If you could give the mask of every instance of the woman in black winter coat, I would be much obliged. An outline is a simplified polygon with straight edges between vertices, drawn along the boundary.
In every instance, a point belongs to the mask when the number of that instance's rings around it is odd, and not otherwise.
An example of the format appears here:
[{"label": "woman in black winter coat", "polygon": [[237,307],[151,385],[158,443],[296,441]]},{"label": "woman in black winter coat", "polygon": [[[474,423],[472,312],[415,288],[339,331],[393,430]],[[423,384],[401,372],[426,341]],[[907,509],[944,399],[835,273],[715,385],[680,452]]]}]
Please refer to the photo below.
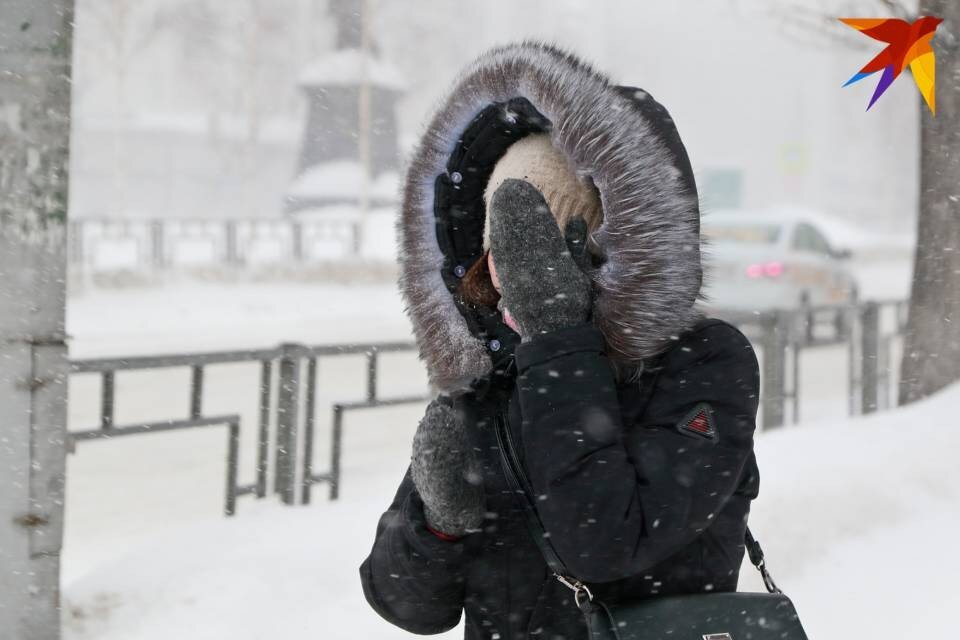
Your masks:
[{"label": "woman in black winter coat", "polygon": [[[736,591],[749,506],[759,487],[753,446],[759,379],[755,356],[747,339],[728,323],[701,317],[695,308],[701,285],[698,197],[689,160],[667,110],[642,90],[615,86],[581,60],[551,46],[530,42],[491,50],[467,68],[426,131],[409,168],[399,229],[401,237],[401,286],[437,398],[428,407],[415,437],[411,466],[377,528],[373,549],[360,570],[366,600],[386,620],[413,633],[436,634],[456,626],[465,612],[466,638],[586,638],[586,628],[570,590],[552,576],[525,524],[521,505],[504,478],[495,428],[504,424],[515,444],[536,498],[536,512],[566,569],[606,602],[673,594]],[[564,222],[555,210],[572,208],[522,172],[493,185],[490,178],[514,144],[533,135],[549,141],[581,184],[595,190],[603,221],[577,214],[591,207],[582,197]]]}]

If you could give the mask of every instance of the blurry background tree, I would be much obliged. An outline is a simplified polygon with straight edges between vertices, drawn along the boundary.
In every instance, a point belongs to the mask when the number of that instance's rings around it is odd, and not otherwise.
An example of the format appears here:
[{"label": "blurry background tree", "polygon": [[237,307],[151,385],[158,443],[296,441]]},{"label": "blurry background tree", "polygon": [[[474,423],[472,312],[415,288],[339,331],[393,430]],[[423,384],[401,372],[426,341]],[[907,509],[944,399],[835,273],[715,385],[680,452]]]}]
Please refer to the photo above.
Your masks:
[{"label": "blurry background tree", "polygon": [[[83,49],[93,60],[102,77],[107,78],[112,82],[114,99],[110,116],[118,123],[125,123],[130,116],[130,106],[128,100],[128,77],[131,71],[132,63],[159,34],[158,24],[153,20],[153,8],[149,3],[138,0],[97,0],[86,3],[85,10],[77,14],[90,22],[89,29],[99,37],[84,43]],[[123,173],[123,146],[125,137],[123,127],[116,127],[111,134],[112,158],[111,198],[118,208],[125,208],[128,203],[125,192],[126,182]]]},{"label": "blurry background tree", "polygon": [[[278,113],[296,112],[295,96],[291,91],[303,53],[290,43],[291,22],[298,13],[300,0],[246,0],[235,4],[228,13],[222,10],[222,5],[213,0],[191,0],[177,4],[167,3],[157,10],[154,23],[178,41],[179,66],[185,71],[186,79],[207,96],[211,135],[224,161],[224,170],[249,180],[256,169],[255,154],[262,135],[265,118]],[[232,126],[221,117],[227,114],[233,116],[237,135],[222,136],[223,128]]]},{"label": "blurry background tree", "polygon": [[110,116],[113,176],[111,188],[114,210],[124,211],[131,204],[125,190],[130,184],[124,142],[132,127],[139,126],[137,109],[131,109],[127,93],[137,85],[142,96],[143,85],[164,80],[145,73],[153,59],[149,48],[168,50],[172,43],[185,84],[193,88],[209,120],[204,124],[221,161],[223,173],[242,177],[238,184],[247,184],[258,168],[255,158],[265,119],[278,113],[289,114],[296,112],[295,77],[311,37],[291,38],[305,0],[245,0],[231,4],[228,10],[214,0],[81,0],[77,9],[81,26],[77,52],[85,58],[80,66],[99,70],[97,76],[77,83],[88,88],[108,79],[113,85],[109,90],[113,98]]},{"label": "blurry background tree", "polygon": [[876,53],[885,46],[858,34],[838,21],[839,17],[881,18],[892,17],[911,22],[922,16],[935,16],[943,19],[932,40],[937,66],[936,100],[937,114],[931,114],[917,91],[919,139],[917,240],[900,378],[899,401],[902,405],[921,399],[960,379],[960,220],[960,56],[960,26],[960,1],[947,0],[868,0],[848,3],[790,3],[776,9],[783,34],[799,39],[838,42]]},{"label": "blurry background tree", "polygon": [[943,19],[932,41],[936,57],[937,77],[935,118],[924,106],[920,114],[920,179],[917,245],[901,374],[900,403],[908,403],[928,396],[960,378],[960,54],[960,3],[955,0],[921,0],[918,14],[936,16]]}]

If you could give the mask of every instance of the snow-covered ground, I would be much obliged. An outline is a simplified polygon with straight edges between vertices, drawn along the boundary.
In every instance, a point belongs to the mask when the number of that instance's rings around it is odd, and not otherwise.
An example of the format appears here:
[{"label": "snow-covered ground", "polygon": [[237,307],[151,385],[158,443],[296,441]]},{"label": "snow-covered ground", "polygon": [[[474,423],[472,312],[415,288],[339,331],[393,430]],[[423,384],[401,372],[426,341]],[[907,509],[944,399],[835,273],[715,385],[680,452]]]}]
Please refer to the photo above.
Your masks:
[{"label": "snow-covered ground", "polygon": [[236,285],[187,281],[166,286],[125,289],[92,289],[69,299],[67,310],[67,330],[71,337],[70,354],[73,359],[99,357],[107,355],[130,355],[188,351],[208,351],[253,347],[271,347],[281,342],[342,343],[366,341],[413,340],[397,288],[393,283],[363,286],[304,283],[247,283]]},{"label": "snow-covered ground", "polygon": [[[330,503],[319,485],[312,506],[290,508],[244,496],[234,519],[220,517],[226,436],[220,431],[142,436],[123,441],[81,443],[69,462],[64,563],[67,640],[326,638],[400,638],[409,636],[382,621],[365,605],[356,570],[368,552],[377,518],[389,502],[409,457],[409,443],[423,407],[406,406],[352,413],[347,419],[341,501]],[[821,385],[807,395],[834,393],[820,415],[837,417],[761,434],[756,445],[763,482],[750,522],[765,549],[774,576],[794,601],[813,639],[946,637],[959,601],[960,555],[953,553],[952,537],[960,522],[960,434],[952,425],[960,387],[913,407],[856,420],[841,418],[846,403],[826,373],[835,373],[840,355],[822,358],[807,370]],[[105,292],[93,290],[69,301],[68,318],[72,357],[261,347],[288,341],[312,343],[409,339],[409,329],[393,286],[248,285],[179,285],[175,288]],[[119,375],[118,423],[186,413],[188,371]],[[241,481],[251,480],[258,371],[255,365],[223,365],[211,370],[204,390],[207,409],[242,413],[244,429]],[[321,361],[318,460],[324,466],[329,402],[363,396],[363,360]],[[401,395],[426,388],[419,362],[408,353],[386,362],[380,388],[383,395]],[[71,428],[88,427],[96,421],[97,384],[80,376],[71,382]],[[762,588],[751,566],[744,564],[741,589]]]}]

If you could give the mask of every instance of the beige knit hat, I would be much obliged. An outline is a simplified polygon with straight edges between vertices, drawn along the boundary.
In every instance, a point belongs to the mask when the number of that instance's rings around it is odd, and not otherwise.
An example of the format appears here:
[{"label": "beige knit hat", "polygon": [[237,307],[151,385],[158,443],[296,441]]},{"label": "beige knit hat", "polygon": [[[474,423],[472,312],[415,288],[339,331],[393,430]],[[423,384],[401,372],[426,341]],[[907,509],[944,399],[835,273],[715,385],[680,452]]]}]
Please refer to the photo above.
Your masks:
[{"label": "beige knit hat", "polygon": [[510,145],[506,152],[496,164],[488,182],[484,195],[487,219],[484,229],[483,249],[488,249],[490,245],[489,204],[492,195],[504,180],[514,178],[528,181],[542,193],[561,231],[570,219],[578,215],[582,216],[587,224],[588,233],[593,231],[602,223],[603,215],[599,192],[589,179],[580,180],[572,169],[565,155],[553,145],[548,134],[530,134]]}]

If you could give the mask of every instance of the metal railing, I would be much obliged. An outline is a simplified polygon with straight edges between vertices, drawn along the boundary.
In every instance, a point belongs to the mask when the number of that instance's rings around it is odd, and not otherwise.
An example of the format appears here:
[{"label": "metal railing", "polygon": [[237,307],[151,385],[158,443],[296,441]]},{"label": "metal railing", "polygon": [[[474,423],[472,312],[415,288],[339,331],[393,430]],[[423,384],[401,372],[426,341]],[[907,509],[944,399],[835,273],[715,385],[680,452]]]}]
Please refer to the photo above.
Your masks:
[{"label": "metal railing", "polygon": [[[268,349],[80,360],[70,363],[73,374],[97,374],[101,375],[100,417],[98,426],[68,433],[72,450],[78,442],[165,431],[178,431],[222,425],[228,426],[227,483],[224,513],[234,515],[238,496],[266,497],[269,481],[284,504],[296,504],[298,486],[300,504],[310,504],[313,485],[327,483],[331,501],[340,497],[344,420],[346,412],[427,401],[428,394],[382,398],[378,393],[380,354],[416,351],[414,342],[394,342],[339,345],[307,345],[287,343]],[[718,314],[738,324],[760,349],[762,365],[761,422],[765,430],[785,425],[788,405],[792,422],[799,421],[800,352],[844,344],[848,351],[849,414],[869,413],[891,405],[889,366],[891,345],[904,326],[906,305],[898,300],[851,305],[812,307],[791,311],[772,311],[754,314]],[[254,483],[238,484],[239,447],[242,423],[239,414],[204,415],[203,396],[206,366],[242,362],[260,363],[260,378]],[[187,416],[174,416],[167,420],[121,426],[115,425],[116,377],[122,371],[162,369],[187,366],[191,372]],[[319,472],[314,467],[314,447],[317,429],[317,369],[319,359],[364,355],[366,395],[359,401],[335,402],[331,405],[329,468]],[[881,331],[881,314],[893,311],[893,332]],[[833,334],[817,335],[825,315],[834,329]],[[297,451],[302,427],[302,451]],[[275,453],[270,459],[271,442]]]},{"label": "metal railing", "polygon": [[[277,485],[284,503],[292,505],[296,503],[295,490],[297,479],[297,445],[299,422],[296,418],[296,411],[299,401],[300,359],[307,359],[307,395],[305,399],[304,440],[301,462],[301,502],[310,503],[312,485],[324,482],[329,483],[331,500],[338,498],[342,453],[343,411],[422,402],[428,398],[427,394],[392,398],[379,398],[378,393],[379,354],[417,351],[415,343],[405,342],[337,346],[330,345],[310,346],[292,344],[282,345],[283,354],[280,359],[280,376],[289,383],[280,387],[285,390],[277,405],[277,443],[283,443],[283,455],[278,455],[276,466]],[[335,403],[332,408],[333,420],[330,467],[327,472],[314,473],[313,459],[316,424],[316,375],[318,358],[363,354],[366,359],[366,400],[347,403]]]},{"label": "metal railing", "polygon": [[[426,395],[383,399],[377,396],[379,353],[415,352],[415,343],[390,343],[311,346],[289,343],[268,349],[76,360],[70,363],[71,374],[97,374],[102,378],[98,425],[68,432],[69,451],[74,452],[79,442],[158,432],[177,431],[223,425],[228,427],[227,483],[224,512],[228,515],[235,514],[237,497],[247,495],[265,498],[273,466],[273,490],[285,504],[296,504],[297,466],[302,468],[302,500],[309,503],[312,484],[329,482],[331,498],[337,498],[342,453],[343,411],[424,401]],[[250,484],[238,484],[239,449],[242,420],[238,414],[204,416],[203,393],[206,367],[217,363],[260,363],[255,481]],[[187,366],[191,370],[189,403],[185,410],[186,417],[174,416],[167,420],[119,426],[115,425],[116,377],[120,372],[154,370]],[[366,359],[366,399],[361,402],[341,403],[333,405],[334,425],[332,432],[330,470],[315,474],[313,467],[317,389],[317,363],[318,359],[363,354]],[[301,420],[298,413],[302,393],[304,404],[304,448],[299,465],[297,445]],[[305,385],[300,383],[304,360],[307,368]],[[274,445],[274,459],[269,459],[271,441]]]},{"label": "metal railing", "polygon": [[[796,423],[800,420],[801,376],[801,353],[842,344],[847,350],[848,415],[871,413],[896,404],[891,382],[891,354],[894,341],[902,335],[906,321],[907,302],[899,300],[881,300],[853,304],[808,306],[793,310],[772,310],[759,313],[724,313],[718,314],[739,326],[762,351],[762,367],[761,422],[764,428],[776,428],[787,423],[787,408],[790,408],[790,422]],[[881,320],[884,314],[892,318],[892,331],[882,331]],[[828,330],[825,336],[816,332],[825,325]]]},{"label": "metal railing", "polygon": [[252,491],[253,487],[237,487],[239,454],[240,417],[236,415],[222,415],[203,418],[134,424],[127,426],[112,426],[80,431],[73,431],[68,434],[71,453],[75,450],[76,442],[100,439],[106,440],[124,436],[227,425],[228,429],[227,470],[224,512],[228,517],[235,514],[237,496]]},{"label": "metal railing", "polygon": [[331,217],[327,219],[298,220],[294,218],[164,219],[81,218],[69,221],[68,244],[68,264],[71,268],[89,271],[141,270],[155,271],[179,267],[224,266],[239,267],[261,264],[296,264],[347,257],[355,253],[360,230],[358,219]]}]

